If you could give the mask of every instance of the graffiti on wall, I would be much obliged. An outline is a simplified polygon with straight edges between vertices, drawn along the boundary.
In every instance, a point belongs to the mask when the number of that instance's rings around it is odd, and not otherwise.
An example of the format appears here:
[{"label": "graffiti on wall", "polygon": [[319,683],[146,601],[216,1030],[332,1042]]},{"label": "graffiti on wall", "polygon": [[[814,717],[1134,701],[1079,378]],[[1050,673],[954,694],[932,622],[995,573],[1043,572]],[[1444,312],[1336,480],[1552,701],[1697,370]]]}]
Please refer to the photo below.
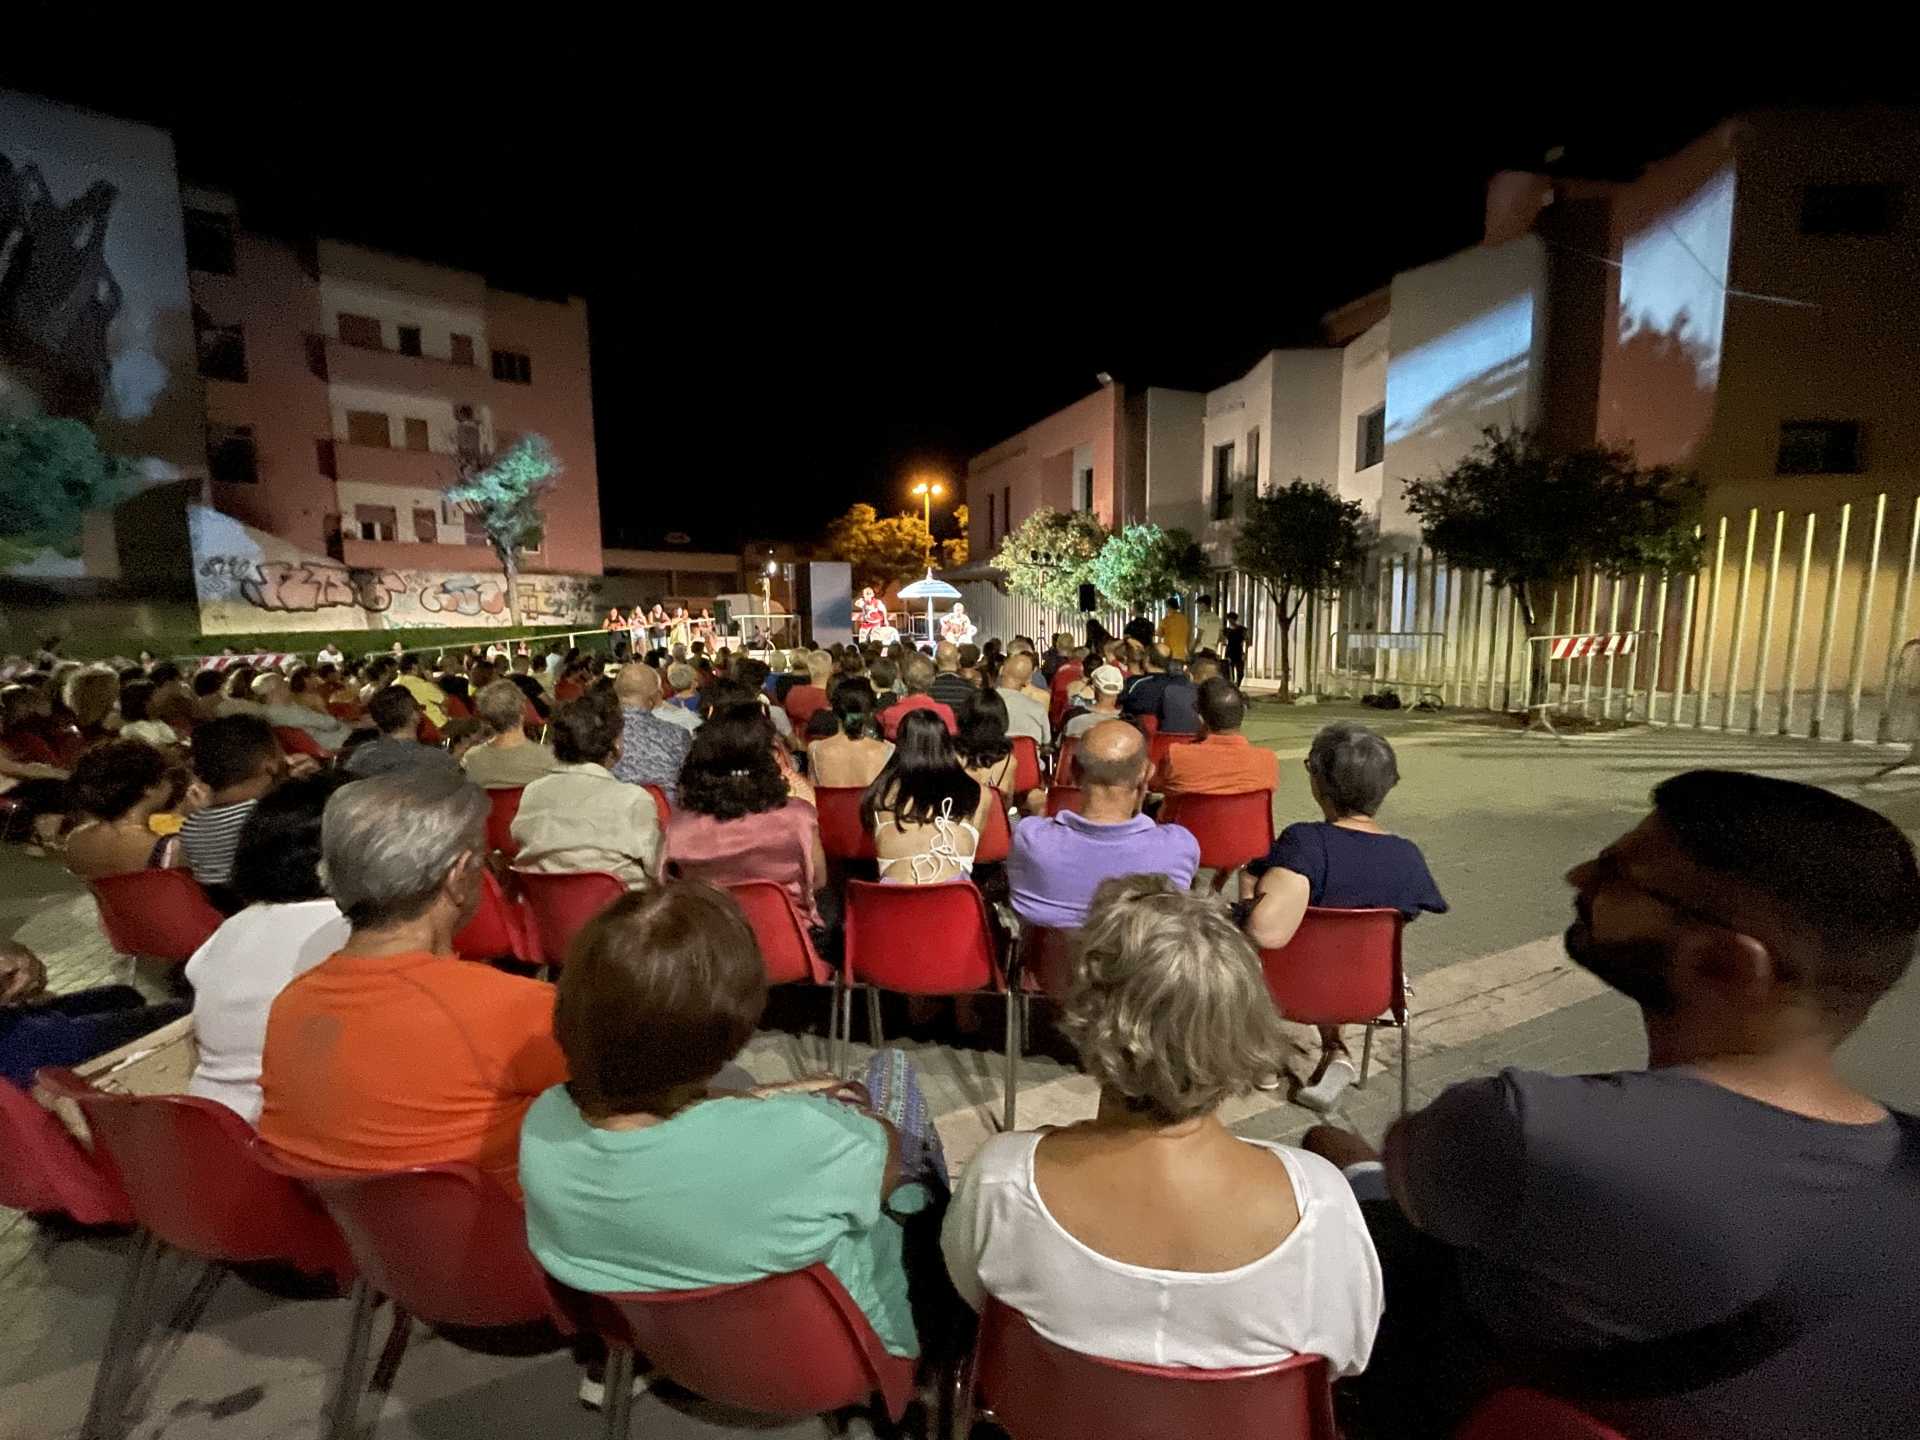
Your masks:
[{"label": "graffiti on wall", "polygon": [[[204,619],[218,618],[222,630],[269,630],[277,617],[321,616],[323,612],[356,612],[379,625],[507,624],[511,620],[504,577],[468,573],[361,568],[317,560],[263,560],[237,553],[202,556],[197,572]],[[595,577],[538,575],[519,579],[517,590],[523,624],[589,623],[598,616],[600,583]],[[326,625],[353,627],[352,614],[324,616]]]}]

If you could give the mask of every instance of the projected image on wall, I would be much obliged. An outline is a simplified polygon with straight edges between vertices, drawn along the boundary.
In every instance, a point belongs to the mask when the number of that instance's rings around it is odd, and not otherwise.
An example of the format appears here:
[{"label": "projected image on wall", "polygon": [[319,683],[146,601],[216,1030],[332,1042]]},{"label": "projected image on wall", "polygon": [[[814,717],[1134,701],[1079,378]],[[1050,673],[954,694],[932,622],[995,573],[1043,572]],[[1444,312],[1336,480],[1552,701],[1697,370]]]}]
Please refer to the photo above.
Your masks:
[{"label": "projected image on wall", "polygon": [[1435,338],[1391,356],[1387,386],[1387,440],[1391,443],[1466,425],[1468,434],[1506,419],[1505,409],[1522,390],[1533,339],[1533,297],[1523,292],[1466,319]]}]

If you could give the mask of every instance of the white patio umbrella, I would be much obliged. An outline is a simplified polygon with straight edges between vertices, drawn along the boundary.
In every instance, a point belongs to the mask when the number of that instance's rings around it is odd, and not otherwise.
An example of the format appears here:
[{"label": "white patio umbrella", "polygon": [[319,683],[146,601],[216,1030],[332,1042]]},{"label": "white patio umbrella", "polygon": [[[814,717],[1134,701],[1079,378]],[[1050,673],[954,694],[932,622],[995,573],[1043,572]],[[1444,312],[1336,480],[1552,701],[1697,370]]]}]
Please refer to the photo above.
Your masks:
[{"label": "white patio umbrella", "polygon": [[934,577],[930,568],[924,579],[905,586],[898,593],[901,600],[916,600],[924,598],[928,605],[929,643],[935,643],[937,636],[934,618],[934,600],[960,600],[961,594],[955,587]]}]

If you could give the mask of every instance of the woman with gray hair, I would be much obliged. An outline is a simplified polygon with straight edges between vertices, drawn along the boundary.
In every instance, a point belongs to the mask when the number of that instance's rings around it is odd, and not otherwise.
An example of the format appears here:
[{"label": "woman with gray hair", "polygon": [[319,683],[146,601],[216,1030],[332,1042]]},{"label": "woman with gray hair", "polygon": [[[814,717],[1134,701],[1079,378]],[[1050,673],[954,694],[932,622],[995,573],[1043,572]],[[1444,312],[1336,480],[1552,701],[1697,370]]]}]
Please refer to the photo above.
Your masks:
[{"label": "woman with gray hair", "polygon": [[1257,957],[1220,902],[1177,889],[1162,875],[1136,875],[1103,882],[1077,941],[1061,1026],[1100,1088],[1098,1114],[1091,1120],[1039,1133],[1009,1133],[991,1139],[968,1165],[944,1223],[943,1247],[954,1286],[978,1310],[989,1295],[1024,1315],[1042,1336],[1069,1349],[1123,1362],[1213,1370],[1275,1363],[1297,1354],[1323,1355],[1336,1375],[1355,1374],[1366,1365],[1384,1304],[1380,1266],[1351,1188],[1334,1166],[1295,1148],[1235,1137],[1218,1114],[1223,1102],[1251,1091],[1278,1063],[1288,1043],[1263,983]]},{"label": "woman with gray hair", "polygon": [[[1305,762],[1312,793],[1324,820],[1287,825],[1265,859],[1250,863],[1243,874],[1243,894],[1256,901],[1247,920],[1248,935],[1260,949],[1281,949],[1292,939],[1308,908],[1394,908],[1411,920],[1423,912],[1444,913],[1448,910],[1417,844],[1386,830],[1373,818],[1399,778],[1393,747],[1377,733],[1353,722],[1335,722],[1317,733]],[[1320,1028],[1322,1051],[1317,1067],[1295,1099],[1305,1107],[1326,1113],[1357,1076],[1338,1026]]]}]

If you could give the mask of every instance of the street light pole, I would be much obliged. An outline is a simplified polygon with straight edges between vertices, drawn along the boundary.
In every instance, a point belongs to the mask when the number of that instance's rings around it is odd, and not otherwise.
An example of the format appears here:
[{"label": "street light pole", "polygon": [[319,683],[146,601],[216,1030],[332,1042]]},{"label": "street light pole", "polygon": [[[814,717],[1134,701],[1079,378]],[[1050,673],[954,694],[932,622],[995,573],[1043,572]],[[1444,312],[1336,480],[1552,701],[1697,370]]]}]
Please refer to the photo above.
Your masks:
[{"label": "street light pole", "polygon": [[928,534],[927,565],[930,572],[933,565],[933,538],[931,532],[931,506],[933,498],[944,494],[944,487],[939,483],[922,480],[913,486],[910,493],[923,498],[923,522]]}]

